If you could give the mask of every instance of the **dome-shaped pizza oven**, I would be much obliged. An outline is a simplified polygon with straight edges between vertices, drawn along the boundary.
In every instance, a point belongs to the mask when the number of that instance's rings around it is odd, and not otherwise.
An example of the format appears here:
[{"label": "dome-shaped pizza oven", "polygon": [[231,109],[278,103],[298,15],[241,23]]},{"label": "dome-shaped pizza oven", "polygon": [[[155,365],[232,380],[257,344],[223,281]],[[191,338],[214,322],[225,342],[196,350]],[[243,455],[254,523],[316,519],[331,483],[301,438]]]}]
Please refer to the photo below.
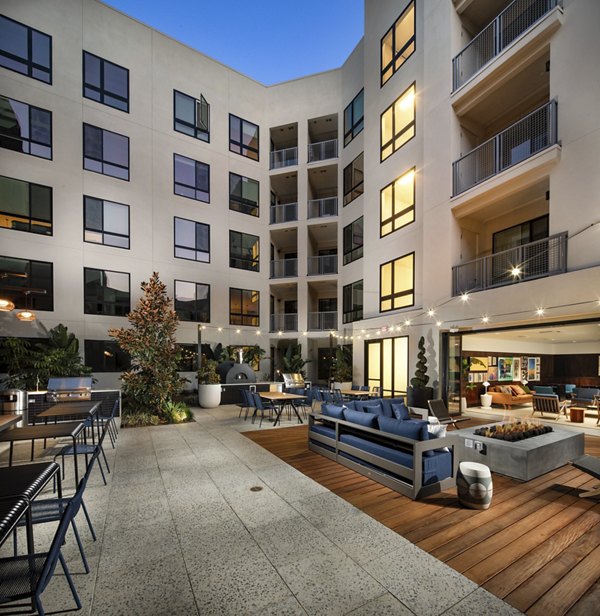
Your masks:
[{"label": "dome-shaped pizza oven", "polygon": [[256,383],[256,375],[253,369],[248,364],[242,363],[224,362],[216,369],[221,378],[221,381],[227,384]]}]

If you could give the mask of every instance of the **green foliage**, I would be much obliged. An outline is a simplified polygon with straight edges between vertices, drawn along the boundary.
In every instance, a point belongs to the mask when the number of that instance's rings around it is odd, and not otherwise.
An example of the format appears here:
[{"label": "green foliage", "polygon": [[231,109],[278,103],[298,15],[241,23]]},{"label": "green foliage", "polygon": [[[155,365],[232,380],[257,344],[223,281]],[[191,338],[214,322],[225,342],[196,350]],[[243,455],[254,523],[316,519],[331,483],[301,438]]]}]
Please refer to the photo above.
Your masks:
[{"label": "green foliage", "polygon": [[339,383],[352,381],[353,376],[352,357],[352,350],[350,346],[338,346],[336,349],[336,353],[332,368],[332,376],[334,380]]},{"label": "green foliage", "polygon": [[193,415],[189,407],[184,402],[167,402],[165,409],[165,415],[169,423],[180,423],[190,421],[193,419]]},{"label": "green foliage", "polygon": [[418,353],[418,360],[416,364],[415,376],[410,381],[413,388],[420,389],[425,388],[429,380],[429,376],[427,374],[427,361],[425,353],[425,341],[422,335],[418,343],[419,352]]},{"label": "green foliage", "polygon": [[243,362],[251,366],[255,370],[260,370],[260,362],[266,354],[266,351],[259,346],[261,345],[255,344],[255,345],[242,347],[244,348],[243,357]]},{"label": "green foliage", "polygon": [[144,412],[128,413],[123,412],[120,425],[124,428],[128,427],[132,427],[155,426],[160,425],[161,421],[159,416]]},{"label": "green foliage", "polygon": [[110,329],[108,334],[116,339],[120,347],[130,355],[132,363],[131,368],[122,374],[122,389],[127,401],[126,411],[133,415],[141,414],[157,415],[160,420],[166,420],[165,411],[167,403],[182,389],[184,381],[178,374],[178,364],[180,357],[180,351],[175,339],[175,335],[179,320],[166,293],[166,285],[159,280],[158,274],[154,272],[149,281],[141,284],[143,295],[138,302],[136,308],[127,315],[131,328]]},{"label": "green foliage", "polygon": [[305,376],[304,371],[304,366],[311,360],[304,360],[302,357],[302,351],[301,344],[290,344],[286,349],[282,359],[283,367],[283,372],[288,373],[299,373]]},{"label": "green foliage", "polygon": [[218,365],[217,361],[207,358],[203,355],[200,368],[198,371],[198,385],[207,384],[220,384],[220,378],[216,371]]}]

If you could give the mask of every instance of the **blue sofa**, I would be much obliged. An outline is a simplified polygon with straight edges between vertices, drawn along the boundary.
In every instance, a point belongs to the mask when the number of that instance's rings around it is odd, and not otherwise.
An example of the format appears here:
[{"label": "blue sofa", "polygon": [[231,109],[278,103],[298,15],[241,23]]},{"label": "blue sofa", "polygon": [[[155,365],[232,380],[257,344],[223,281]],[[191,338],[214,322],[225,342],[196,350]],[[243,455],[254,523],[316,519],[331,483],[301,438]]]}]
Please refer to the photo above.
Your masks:
[{"label": "blue sofa", "polygon": [[360,401],[342,406],[323,404],[320,412],[309,413],[308,445],[309,449],[375,480],[409,497],[414,500],[455,486],[458,462],[454,450],[454,440],[447,438],[429,438],[428,421],[410,419],[407,408],[403,419],[394,418],[392,405],[399,404],[398,400],[380,399],[379,409],[373,404],[374,400]]},{"label": "blue sofa", "polygon": [[578,405],[589,406],[594,403],[594,397],[600,396],[600,389],[596,388],[586,387],[575,387],[571,395],[571,404],[574,406]]}]

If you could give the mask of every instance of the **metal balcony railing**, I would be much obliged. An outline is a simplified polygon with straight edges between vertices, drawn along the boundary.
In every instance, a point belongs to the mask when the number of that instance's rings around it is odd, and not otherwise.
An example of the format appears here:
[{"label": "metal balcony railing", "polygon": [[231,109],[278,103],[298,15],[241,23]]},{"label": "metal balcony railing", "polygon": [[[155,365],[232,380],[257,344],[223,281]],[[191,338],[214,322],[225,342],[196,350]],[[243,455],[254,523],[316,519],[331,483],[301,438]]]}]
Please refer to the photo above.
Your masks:
[{"label": "metal balcony railing", "polygon": [[318,199],[308,201],[308,218],[318,218],[332,216],[336,216],[338,213],[338,201],[337,197],[330,197],[326,198]]},{"label": "metal balcony railing", "polygon": [[510,44],[520,36],[526,32],[543,17],[558,5],[562,5],[562,0],[515,0],[505,9],[468,44],[453,60],[453,92],[470,80],[477,72],[497,56]]},{"label": "metal balcony railing", "polygon": [[321,142],[308,144],[308,161],[309,163],[338,157],[338,139],[334,139]]},{"label": "metal balcony railing", "polygon": [[308,331],[323,331],[336,330],[337,328],[338,317],[337,312],[308,312]]},{"label": "metal balcony railing", "polygon": [[291,314],[282,313],[278,314],[270,314],[270,332],[276,332],[280,331],[285,332],[293,332],[298,331],[298,314]]},{"label": "metal balcony railing", "polygon": [[308,258],[308,275],[311,276],[316,275],[337,274],[338,270],[338,255],[327,255],[325,256],[313,256]]},{"label": "metal balcony railing", "polygon": [[557,102],[553,100],[534,111],[468,153],[453,163],[453,196],[457,195],[516,164],[557,143]]},{"label": "metal balcony railing", "polygon": [[298,273],[298,262],[297,258],[289,258],[291,259],[272,260],[270,263],[270,278],[274,279],[279,278],[297,277]]},{"label": "metal balcony railing", "polygon": [[298,147],[292,147],[284,149],[272,151],[270,153],[270,169],[275,169],[299,164],[298,163]]},{"label": "metal balcony railing", "polygon": [[298,219],[298,203],[288,203],[284,204],[274,205],[270,206],[270,224],[275,224],[279,223],[297,221]]},{"label": "metal balcony railing", "polygon": [[513,284],[532,279],[564,273],[567,265],[567,232],[562,232],[553,236],[470,261],[452,268],[453,296],[457,296],[463,293],[483,290]]}]

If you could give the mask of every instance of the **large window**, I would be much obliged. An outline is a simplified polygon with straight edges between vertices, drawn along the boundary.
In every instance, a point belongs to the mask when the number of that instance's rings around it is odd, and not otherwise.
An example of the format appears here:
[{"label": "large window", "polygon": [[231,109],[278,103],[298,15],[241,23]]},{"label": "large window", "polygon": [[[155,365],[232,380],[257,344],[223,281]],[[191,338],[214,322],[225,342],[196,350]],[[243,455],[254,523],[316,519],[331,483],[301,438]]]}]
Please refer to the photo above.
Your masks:
[{"label": "large window", "polygon": [[129,112],[129,71],[125,68],[85,51],[83,51],[83,96],[87,98],[126,112]]},{"label": "large window", "polygon": [[344,146],[348,145],[364,128],[364,89],[359,92],[359,93],[344,110]]},{"label": "large window", "polygon": [[259,182],[250,178],[230,172],[229,177],[230,196],[229,209],[253,216],[259,216]]},{"label": "large window", "polygon": [[381,40],[381,85],[382,87],[415,51],[415,4],[412,0]]},{"label": "large window", "polygon": [[229,241],[230,267],[259,272],[259,237],[254,235],[244,233],[235,231],[229,231]]},{"label": "large window", "polygon": [[343,323],[349,323],[363,319],[363,280],[360,280],[343,287]]},{"label": "large window", "polygon": [[174,153],[174,190],[175,194],[204,202],[210,202],[210,170],[209,165]]},{"label": "large window", "polygon": [[0,279],[0,287],[3,297],[12,301],[17,309],[30,308],[36,310],[53,311],[53,263],[0,256],[0,271],[3,275]]},{"label": "large window", "polygon": [[122,204],[87,196],[84,196],[84,241],[127,249],[130,247],[129,205]]},{"label": "large window", "polygon": [[379,387],[382,395],[388,397],[393,397],[401,395],[406,395],[407,391],[409,370],[408,359],[408,336],[401,336],[397,337],[366,341],[366,374],[369,387]]},{"label": "large window", "polygon": [[381,160],[383,161],[414,137],[415,133],[415,84],[412,84],[381,116]]},{"label": "large window", "polygon": [[259,326],[259,291],[234,288],[230,288],[230,299],[229,303],[230,317],[230,325],[236,325]]},{"label": "large window", "polygon": [[91,367],[94,373],[113,372],[120,372],[130,369],[131,361],[129,354],[121,349],[117,342],[105,340],[84,340],[85,360],[85,364]]},{"label": "large window", "polygon": [[52,159],[52,112],[0,95],[0,147],[18,152],[48,159]]},{"label": "large window", "polygon": [[201,94],[199,100],[175,90],[174,90],[174,130],[204,141],[208,142],[210,137],[210,106]]},{"label": "large window", "polygon": [[52,235],[52,188],[11,178],[0,176],[0,228],[4,228],[45,235]]},{"label": "large window", "polygon": [[210,323],[210,285],[206,284],[185,281],[175,280],[175,309],[181,321],[189,321],[206,323]]},{"label": "large window", "polygon": [[27,76],[51,84],[52,78],[51,37],[39,31],[4,16],[0,16],[0,66],[4,67]]},{"label": "large window", "polygon": [[344,188],[343,205],[345,206],[363,193],[364,177],[364,154],[362,151],[351,163],[344,168],[343,176]]},{"label": "large window", "polygon": [[230,113],[229,118],[229,128],[230,132],[229,141],[229,150],[256,161],[259,161],[259,127],[252,123],[242,119]]},{"label": "large window", "polygon": [[343,229],[343,261],[344,265],[352,262],[362,257],[363,255],[363,224],[364,220],[362,216]]},{"label": "large window", "polygon": [[402,308],[414,305],[414,252],[380,265],[380,311],[383,312]]},{"label": "large window", "polygon": [[84,155],[84,169],[129,181],[129,137],[90,125],[84,123],[84,136],[83,141]]},{"label": "large window", "polygon": [[413,168],[382,189],[380,195],[380,231],[381,237],[385,236],[415,221],[415,170]]},{"label": "large window", "polygon": [[210,262],[210,229],[209,225],[177,217],[175,217],[174,222],[175,228],[174,232],[175,240],[175,257],[203,262],[207,263]]},{"label": "large window", "polygon": [[84,268],[84,313],[94,315],[126,316],[130,309],[130,275],[127,273],[89,268]]}]

